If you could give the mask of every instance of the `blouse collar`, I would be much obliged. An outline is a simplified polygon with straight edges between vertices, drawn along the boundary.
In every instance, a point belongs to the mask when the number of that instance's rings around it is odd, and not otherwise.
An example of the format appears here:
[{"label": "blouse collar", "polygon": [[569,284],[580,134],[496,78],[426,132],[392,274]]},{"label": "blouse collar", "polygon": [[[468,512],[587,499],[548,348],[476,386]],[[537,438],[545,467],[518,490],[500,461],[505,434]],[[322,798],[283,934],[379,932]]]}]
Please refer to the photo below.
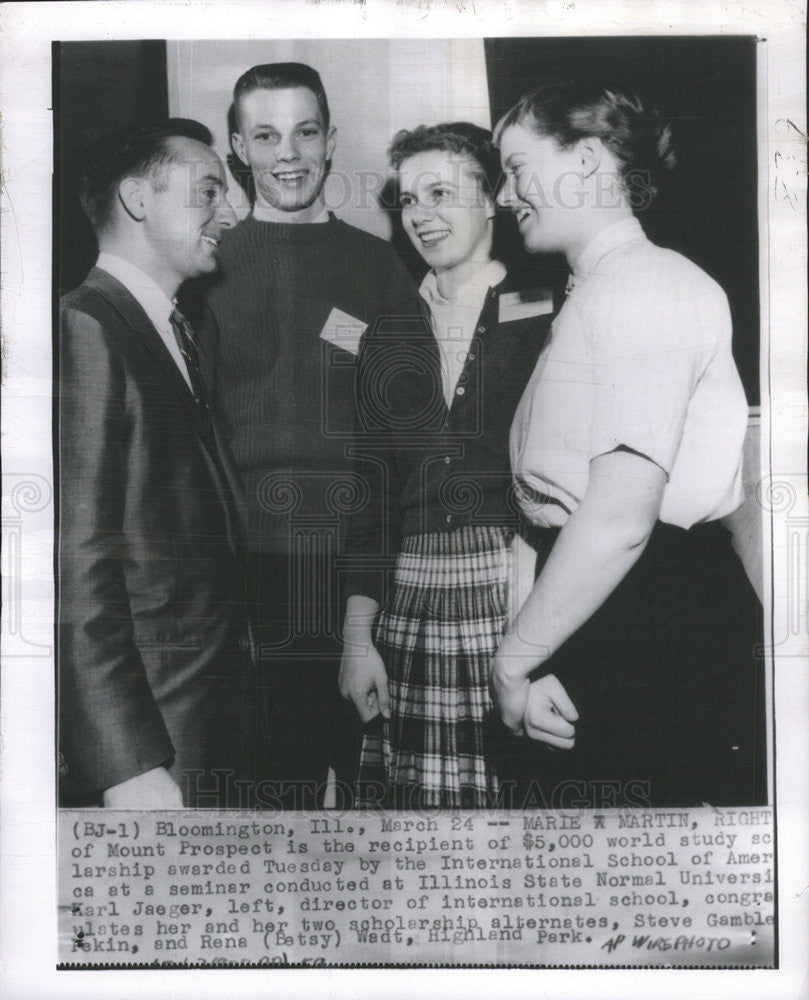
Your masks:
[{"label": "blouse collar", "polygon": [[601,261],[607,254],[624,244],[646,238],[642,228],[636,217],[632,216],[614,223],[602,230],[585,248],[573,266],[574,279],[576,283],[596,272]]},{"label": "blouse collar", "polygon": [[[489,290],[502,282],[507,273],[504,265],[499,260],[492,260],[459,289],[454,304],[474,303],[482,299]],[[429,303],[448,304],[449,300],[444,299],[438,291],[436,273],[431,269],[422,281],[420,288],[420,294]]]}]

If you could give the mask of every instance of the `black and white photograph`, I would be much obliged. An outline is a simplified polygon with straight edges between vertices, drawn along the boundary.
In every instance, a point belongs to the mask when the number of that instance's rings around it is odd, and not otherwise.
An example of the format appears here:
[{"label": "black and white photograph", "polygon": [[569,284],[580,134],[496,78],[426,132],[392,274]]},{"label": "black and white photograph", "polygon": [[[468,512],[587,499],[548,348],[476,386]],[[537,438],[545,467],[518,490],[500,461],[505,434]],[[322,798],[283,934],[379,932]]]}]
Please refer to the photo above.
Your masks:
[{"label": "black and white photograph", "polygon": [[[430,4],[50,4],[55,30],[37,29],[40,259],[23,250],[14,170],[7,171],[3,275],[37,283],[37,351],[5,335],[3,719],[19,696],[25,667],[37,680],[36,787],[15,800],[14,752],[3,776],[3,818],[35,799],[49,830],[51,886],[41,890],[50,987],[32,995],[398,995],[491,991],[513,969],[536,977],[516,984],[515,995],[546,995],[552,977],[580,976],[581,996],[798,996],[804,860],[795,856],[805,818],[805,64],[788,26],[643,17],[610,27],[580,12],[519,20],[507,4],[440,12]],[[10,136],[22,124],[4,72]],[[4,319],[21,321],[5,279]],[[85,32],[66,24],[64,7],[87,19]],[[13,430],[38,443],[9,451]],[[321,18],[323,33],[283,13]],[[115,12],[131,17],[125,31],[108,26]]]},{"label": "black and white photograph", "polygon": [[[761,527],[742,510],[745,457],[759,457],[755,39],[646,39],[487,39],[456,43],[365,41],[57,44],[54,51],[60,191],[59,468],[59,719],[62,804],[150,807],[317,808],[332,804],[454,808],[562,806],[565,793],[581,806],[762,805],[768,801],[760,572]],[[437,78],[413,108],[411,67],[430,62]],[[479,100],[456,104],[460,83],[441,95],[439,77],[471,79]],[[217,145],[245,185],[231,193],[212,132],[228,133]],[[387,91],[389,114],[367,121],[368,94]],[[103,67],[115,67],[116,87],[98,87]],[[375,233],[390,215],[397,242]],[[213,90],[231,65],[232,90]]]}]

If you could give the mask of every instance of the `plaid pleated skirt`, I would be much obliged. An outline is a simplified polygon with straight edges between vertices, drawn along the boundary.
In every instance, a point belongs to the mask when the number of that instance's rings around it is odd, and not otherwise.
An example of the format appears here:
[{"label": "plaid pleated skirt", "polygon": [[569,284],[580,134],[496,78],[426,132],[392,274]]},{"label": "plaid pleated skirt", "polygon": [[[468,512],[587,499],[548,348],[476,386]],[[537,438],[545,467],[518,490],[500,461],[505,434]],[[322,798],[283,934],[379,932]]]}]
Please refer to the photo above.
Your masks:
[{"label": "plaid pleated skirt", "polygon": [[365,735],[360,760],[357,805],[395,807],[483,807],[495,801],[499,779],[484,753],[484,719],[493,710],[488,688],[488,668],[505,629],[508,610],[513,531],[493,526],[466,526],[453,532],[413,535],[405,539],[397,561],[392,592],[379,617],[375,644],[387,668],[392,718],[376,721],[376,730]]}]

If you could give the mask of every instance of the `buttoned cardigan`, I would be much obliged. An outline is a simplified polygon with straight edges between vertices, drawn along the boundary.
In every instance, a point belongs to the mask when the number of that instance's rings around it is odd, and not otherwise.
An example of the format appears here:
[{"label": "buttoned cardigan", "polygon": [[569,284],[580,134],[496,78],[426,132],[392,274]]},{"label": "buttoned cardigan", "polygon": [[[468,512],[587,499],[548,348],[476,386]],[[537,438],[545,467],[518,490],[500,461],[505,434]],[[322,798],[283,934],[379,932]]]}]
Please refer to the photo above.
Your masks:
[{"label": "buttoned cardigan", "polygon": [[[420,533],[453,531],[468,524],[499,525],[515,530],[519,519],[513,495],[508,446],[509,431],[514,412],[548,333],[551,317],[549,305],[532,293],[508,293],[508,278],[488,291],[450,408],[443,395],[439,352],[426,303],[419,296],[408,300],[392,313],[378,318],[362,340],[355,386],[356,436],[353,448],[361,495],[349,524],[346,594],[360,594],[382,601],[386,576],[405,536]],[[506,308],[517,301],[523,304],[521,310]]]}]

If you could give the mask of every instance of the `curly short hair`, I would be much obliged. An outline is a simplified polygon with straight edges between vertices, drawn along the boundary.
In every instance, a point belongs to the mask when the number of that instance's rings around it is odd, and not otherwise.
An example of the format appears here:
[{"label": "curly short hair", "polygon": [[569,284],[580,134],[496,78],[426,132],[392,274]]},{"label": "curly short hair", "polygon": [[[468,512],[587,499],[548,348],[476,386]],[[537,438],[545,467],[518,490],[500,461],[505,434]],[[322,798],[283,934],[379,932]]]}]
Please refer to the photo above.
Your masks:
[{"label": "curly short hair", "polygon": [[485,193],[493,199],[496,194],[501,174],[501,170],[498,153],[493,143],[491,132],[468,122],[450,122],[431,126],[421,125],[412,130],[401,130],[394,137],[388,152],[389,163],[396,172],[407,158],[422,152],[437,150],[466,155],[480,167],[479,176]]}]

